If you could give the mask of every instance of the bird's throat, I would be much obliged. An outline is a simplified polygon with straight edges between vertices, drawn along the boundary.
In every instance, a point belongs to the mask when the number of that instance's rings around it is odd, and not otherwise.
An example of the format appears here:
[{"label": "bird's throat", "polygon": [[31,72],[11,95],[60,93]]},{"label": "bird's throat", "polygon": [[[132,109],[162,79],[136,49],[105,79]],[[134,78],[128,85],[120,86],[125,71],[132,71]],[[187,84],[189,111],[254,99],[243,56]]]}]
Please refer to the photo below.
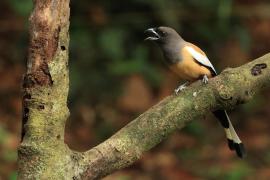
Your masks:
[{"label": "bird's throat", "polygon": [[173,64],[177,63],[182,60],[181,53],[180,54],[181,49],[181,46],[174,44],[167,44],[161,47],[161,48],[163,52],[163,53],[166,63],[170,65]]}]

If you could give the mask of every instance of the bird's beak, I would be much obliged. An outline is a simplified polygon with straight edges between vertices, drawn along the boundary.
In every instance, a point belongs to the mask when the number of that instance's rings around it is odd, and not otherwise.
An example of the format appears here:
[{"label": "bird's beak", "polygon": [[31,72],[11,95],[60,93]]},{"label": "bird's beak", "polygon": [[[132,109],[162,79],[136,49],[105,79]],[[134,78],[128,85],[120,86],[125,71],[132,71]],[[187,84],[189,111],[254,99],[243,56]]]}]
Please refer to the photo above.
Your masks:
[{"label": "bird's beak", "polygon": [[144,33],[148,34],[148,37],[143,40],[148,40],[155,41],[159,39],[160,39],[160,35],[156,32],[156,28],[150,28],[146,30],[145,29]]}]

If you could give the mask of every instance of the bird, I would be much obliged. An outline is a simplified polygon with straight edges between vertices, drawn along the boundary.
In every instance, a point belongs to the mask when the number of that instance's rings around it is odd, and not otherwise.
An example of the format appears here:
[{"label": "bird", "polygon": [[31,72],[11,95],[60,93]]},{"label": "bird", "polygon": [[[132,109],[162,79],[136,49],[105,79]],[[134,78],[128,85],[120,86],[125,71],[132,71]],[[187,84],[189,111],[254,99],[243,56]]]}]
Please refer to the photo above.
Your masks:
[{"label": "bird", "polygon": [[[170,27],[160,26],[161,27],[156,27],[145,30],[147,37],[145,40],[155,42],[159,46],[163,53],[165,61],[171,71],[172,71],[181,79],[187,81],[175,89],[175,93],[177,94],[182,91],[191,83],[200,79],[204,84],[208,84],[208,79],[218,75],[214,67],[211,63],[206,54],[200,48],[193,44],[184,40],[174,29]],[[236,132],[226,111],[227,110],[217,110],[213,112],[213,113],[223,127],[226,135],[228,146],[230,150],[235,151],[238,157],[243,158],[247,155],[243,144]]]}]

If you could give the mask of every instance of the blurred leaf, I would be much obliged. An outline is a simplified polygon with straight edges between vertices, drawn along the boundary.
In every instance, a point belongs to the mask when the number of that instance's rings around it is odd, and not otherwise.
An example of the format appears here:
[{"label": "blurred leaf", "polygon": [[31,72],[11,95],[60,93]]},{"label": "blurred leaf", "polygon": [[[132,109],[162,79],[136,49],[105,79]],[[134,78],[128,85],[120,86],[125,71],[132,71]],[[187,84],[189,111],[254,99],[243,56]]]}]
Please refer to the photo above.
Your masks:
[{"label": "blurred leaf", "polygon": [[215,179],[221,176],[222,176],[222,171],[221,167],[215,166],[211,167],[210,167],[207,173],[207,177],[210,178],[215,178]]},{"label": "blurred leaf", "polygon": [[255,99],[254,97],[252,101],[248,101],[248,102],[242,105],[241,106],[241,107],[244,111],[246,114],[254,113],[252,112],[257,111],[257,107],[263,107],[265,103],[264,98],[264,96],[259,94],[257,94],[256,96],[255,94]]},{"label": "blurred leaf", "polygon": [[148,81],[151,85],[151,86],[155,87],[159,87],[160,84],[163,79],[163,77],[162,75],[159,71],[155,66],[148,66],[147,70],[146,67],[143,72],[143,74]]},{"label": "blurred leaf", "polygon": [[112,135],[114,131],[114,127],[113,124],[109,123],[111,122],[106,122],[103,120],[95,129],[95,134],[96,134],[99,141],[102,141],[106,139]]},{"label": "blurred leaf", "polygon": [[120,60],[114,61],[110,64],[107,67],[110,72],[114,75],[129,75],[135,73],[142,73],[145,77],[151,84],[151,85],[156,86],[160,83],[162,79],[162,75],[158,72],[158,69],[147,61],[147,56],[148,52],[146,48],[142,46],[139,46],[133,51],[131,59],[127,60]]},{"label": "blurred leaf", "polygon": [[144,64],[144,62],[140,60],[130,60],[126,61],[115,61],[111,64],[110,64],[108,68],[110,68],[109,71],[111,71],[112,74],[117,75],[126,75],[136,73],[141,71]]},{"label": "blurred leaf", "polygon": [[199,155],[196,149],[192,149],[188,148],[190,149],[182,149],[178,151],[177,152],[177,157],[182,160],[195,159],[197,159],[195,158]]},{"label": "blurred leaf", "polygon": [[9,176],[9,180],[17,180],[18,176],[18,175],[17,171],[13,171]]},{"label": "blurred leaf", "polygon": [[218,1],[216,0],[203,0],[205,1],[197,0],[192,0],[188,1],[189,5],[191,5],[201,8],[199,9],[210,10],[215,10],[217,6]]},{"label": "blurred leaf", "polygon": [[118,177],[117,176],[117,180],[132,180],[132,178],[128,175],[122,175]]},{"label": "blurred leaf", "polygon": [[126,32],[119,28],[111,28],[105,30],[101,33],[99,38],[100,44],[102,48],[105,55],[111,59],[117,60],[119,59],[123,59],[124,55],[124,47],[125,33]]},{"label": "blurred leaf", "polygon": [[17,160],[17,152],[15,151],[7,151],[3,153],[4,160],[9,162],[13,162]]},{"label": "blurred leaf", "polygon": [[204,128],[200,122],[196,121],[193,121],[187,125],[184,129],[185,131],[193,135],[198,136],[198,137],[203,135],[204,133]]},{"label": "blurred leaf", "polygon": [[4,144],[5,142],[5,141],[9,135],[9,132],[5,130],[1,125],[0,128],[0,144]]},{"label": "blurred leaf", "polygon": [[76,60],[75,62],[81,61],[79,60],[83,59],[87,59],[89,63],[90,62],[96,60],[91,58],[94,53],[93,41],[94,41],[92,36],[90,32],[86,29],[83,27],[79,27],[81,28],[76,28],[76,30],[72,30],[71,32],[71,36],[72,38],[70,42],[71,55],[73,56],[79,57],[79,59],[73,59]]},{"label": "blurred leaf", "polygon": [[237,166],[232,169],[225,174],[224,179],[229,180],[241,180],[246,178],[250,173],[251,175],[251,170],[246,164],[242,163],[238,164],[237,165]]},{"label": "blurred leaf", "polygon": [[13,9],[19,14],[23,16],[25,16],[29,15],[33,7],[33,5],[32,0],[10,0],[8,1]]},{"label": "blurred leaf", "polygon": [[236,26],[235,31],[236,34],[239,40],[241,47],[242,48],[246,51],[248,51],[246,52],[250,51],[251,45],[251,38],[249,32],[244,27],[238,26],[240,27]]},{"label": "blurred leaf", "polygon": [[128,60],[123,60],[119,59],[112,62],[108,67],[112,74],[119,75],[124,75],[141,72],[145,67],[146,66],[147,66],[145,61],[146,53],[145,49],[138,47],[140,48],[135,49],[133,53],[132,52],[132,57]]},{"label": "blurred leaf", "polygon": [[222,20],[224,20],[230,18],[232,9],[232,0],[219,0],[219,3],[217,11],[218,15],[218,17]]}]

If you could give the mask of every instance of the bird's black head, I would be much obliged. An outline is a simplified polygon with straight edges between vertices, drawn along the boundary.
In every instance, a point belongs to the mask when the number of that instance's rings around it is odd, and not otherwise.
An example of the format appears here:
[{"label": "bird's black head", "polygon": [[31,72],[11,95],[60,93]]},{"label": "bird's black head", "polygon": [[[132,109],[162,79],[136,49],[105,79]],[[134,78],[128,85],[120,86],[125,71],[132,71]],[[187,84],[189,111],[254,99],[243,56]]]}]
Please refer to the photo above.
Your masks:
[{"label": "bird's black head", "polygon": [[159,44],[162,44],[174,41],[175,40],[182,40],[182,39],[178,33],[173,29],[169,27],[165,27],[161,26],[161,27],[150,28],[145,31],[145,33],[149,36],[144,40],[148,40],[153,41]]}]

